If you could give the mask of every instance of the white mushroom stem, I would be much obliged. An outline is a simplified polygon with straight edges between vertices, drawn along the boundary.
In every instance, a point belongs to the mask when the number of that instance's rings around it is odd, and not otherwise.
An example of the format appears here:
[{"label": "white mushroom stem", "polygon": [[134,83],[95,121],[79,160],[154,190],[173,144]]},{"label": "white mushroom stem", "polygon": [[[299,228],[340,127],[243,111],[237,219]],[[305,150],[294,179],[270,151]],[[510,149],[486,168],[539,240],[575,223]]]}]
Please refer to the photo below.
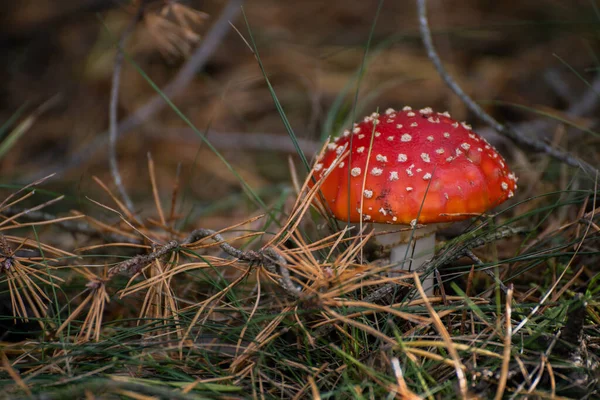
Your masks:
[{"label": "white mushroom stem", "polygon": [[[390,252],[390,263],[392,267],[389,272],[390,276],[396,276],[409,271],[416,271],[423,273],[420,268],[434,257],[435,247],[435,233],[439,227],[438,224],[431,224],[420,228],[398,232],[382,234],[376,236],[376,242]],[[433,295],[435,282],[433,273],[421,280],[423,286],[427,295]],[[373,224],[374,233],[387,232],[393,230],[393,226],[382,224]]]}]

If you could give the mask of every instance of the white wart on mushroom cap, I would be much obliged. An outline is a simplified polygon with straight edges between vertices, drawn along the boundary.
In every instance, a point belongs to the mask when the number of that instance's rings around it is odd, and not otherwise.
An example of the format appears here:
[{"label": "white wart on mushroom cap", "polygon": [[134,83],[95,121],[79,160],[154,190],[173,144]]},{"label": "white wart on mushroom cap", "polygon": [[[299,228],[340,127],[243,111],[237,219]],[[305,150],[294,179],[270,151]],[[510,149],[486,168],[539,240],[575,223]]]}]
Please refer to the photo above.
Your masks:
[{"label": "white wart on mushroom cap", "polygon": [[514,195],[517,180],[495,148],[471,130],[469,125],[453,120],[447,112],[440,113],[428,108],[417,110],[406,107],[398,111],[391,109],[382,114],[374,113],[333,141],[314,168],[317,180],[333,165],[343,150],[348,149],[350,154],[332,170],[321,186],[323,194],[336,218],[353,222],[365,221],[384,223],[409,224],[417,219],[420,224],[454,221],[468,218],[474,214],[485,212]]}]

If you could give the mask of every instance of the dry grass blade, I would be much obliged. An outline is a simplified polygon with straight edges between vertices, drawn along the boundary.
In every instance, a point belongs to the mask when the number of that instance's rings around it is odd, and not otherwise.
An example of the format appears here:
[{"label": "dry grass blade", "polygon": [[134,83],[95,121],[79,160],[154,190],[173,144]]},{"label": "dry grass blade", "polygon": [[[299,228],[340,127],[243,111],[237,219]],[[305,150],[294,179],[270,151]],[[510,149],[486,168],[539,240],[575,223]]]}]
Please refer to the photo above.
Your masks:
[{"label": "dry grass blade", "polygon": [[156,337],[165,335],[169,336],[174,334],[179,339],[181,339],[181,329],[179,325],[179,311],[174,290],[173,291],[171,277],[167,277],[165,273],[172,265],[177,265],[179,254],[173,253],[167,263],[163,264],[159,259],[155,259],[149,266],[146,278],[155,278],[153,284],[149,285],[140,311],[138,325],[147,319],[153,324],[155,320],[165,325],[173,325],[177,328],[170,328],[166,327],[162,330],[158,329],[153,330],[152,335]]},{"label": "dry grass blade", "polygon": [[442,337],[448,351],[452,358],[458,380],[460,393],[463,398],[467,398],[467,383],[464,371],[465,367],[462,363],[457,351],[453,344],[451,337],[444,325],[440,317],[430,303],[424,290],[420,282],[419,276],[416,273],[413,275],[415,284],[420,295],[424,301],[424,303],[432,318],[435,328]]},{"label": "dry grass blade", "polygon": [[17,191],[9,195],[1,202],[0,203],[0,211],[2,211],[6,206],[9,201],[21,193],[35,186],[37,186],[49,179],[53,177],[55,174],[53,173],[39,179],[35,181],[24,186]]},{"label": "dry grass blade", "polygon": [[[121,211],[120,213],[114,210],[107,206],[103,206],[104,207],[122,216],[122,214],[126,216],[128,220],[135,221],[135,217],[129,209],[120,201],[104,183],[98,177],[94,176],[93,179],[109,196]],[[101,204],[97,202],[94,202],[101,206]]]},{"label": "dry grass blade", "polygon": [[[40,210],[61,200],[65,197],[63,196],[59,196],[59,197],[33,207],[4,220],[4,221],[0,222],[0,227],[1,227],[6,224],[15,220],[25,214],[29,212],[36,211]],[[21,200],[23,199],[22,197]]]},{"label": "dry grass blade", "polygon": [[152,191],[153,196],[155,204],[156,210],[158,214],[162,227],[166,228],[166,222],[165,218],[160,201],[158,186],[157,187],[155,168],[154,162],[150,153],[147,154],[148,162],[148,168],[151,181]]},{"label": "dry grass blade", "polygon": [[501,400],[504,394],[508,377],[509,366],[511,357],[512,331],[512,323],[511,318],[512,304],[513,288],[512,284],[508,289],[506,297],[506,309],[505,322],[504,347],[503,360],[495,400]]},{"label": "dry grass blade", "polygon": [[17,256],[16,253],[27,244],[27,240],[23,238],[16,250],[12,249],[6,236],[0,234],[0,273],[3,273],[8,286],[12,311],[14,317],[25,321],[29,321],[30,316],[34,316],[43,327],[43,319],[46,315],[47,310],[50,299],[37,282],[40,282],[49,286],[58,287],[57,281],[61,283],[62,279],[54,276],[49,272],[38,269],[31,266],[36,264],[35,260],[30,260],[26,258]]},{"label": "dry grass blade", "polygon": [[422,398],[410,390],[407,385],[403,375],[401,366],[398,358],[394,357],[391,360],[392,367],[397,383],[397,393],[400,397],[401,400],[421,400]]},{"label": "dry grass blade", "polygon": [[106,304],[110,302],[110,298],[107,292],[105,284],[106,277],[101,278],[85,268],[81,268],[77,271],[88,279],[87,287],[82,294],[88,293],[84,299],[70,314],[57,330],[55,334],[57,336],[80,315],[89,303],[91,305],[81,326],[77,335],[79,342],[89,342],[92,337],[97,343],[100,339],[103,317]]},{"label": "dry grass blade", "polygon": [[[28,385],[24,381],[21,377],[19,373],[14,369],[4,352],[1,352],[2,369],[6,371],[11,378],[16,384],[20,388],[28,395],[31,397],[32,393]],[[4,389],[8,391],[8,387]]]}]

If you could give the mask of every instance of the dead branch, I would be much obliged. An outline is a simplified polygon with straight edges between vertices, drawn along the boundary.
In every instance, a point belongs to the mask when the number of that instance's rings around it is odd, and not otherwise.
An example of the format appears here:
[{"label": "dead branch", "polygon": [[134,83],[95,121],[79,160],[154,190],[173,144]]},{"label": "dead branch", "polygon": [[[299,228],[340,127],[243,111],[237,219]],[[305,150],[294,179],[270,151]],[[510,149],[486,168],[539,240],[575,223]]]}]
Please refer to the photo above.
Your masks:
[{"label": "dead branch", "polygon": [[138,255],[120,263],[109,269],[108,274],[109,279],[118,274],[123,274],[134,275],[150,263],[181,247],[187,246],[205,239],[210,239],[216,243],[225,253],[241,261],[260,264],[271,273],[275,275],[279,275],[278,282],[283,289],[294,298],[298,298],[301,294],[301,290],[292,282],[285,258],[274,247],[269,247],[256,251],[251,250],[245,251],[238,249],[226,242],[222,235],[213,230],[201,228],[195,230],[180,242],[176,240],[172,240],[148,254]]},{"label": "dead branch", "polygon": [[429,58],[432,62],[440,76],[446,84],[478,118],[502,135],[507,137],[516,144],[534,151],[547,154],[552,157],[568,165],[582,169],[591,175],[595,175],[599,171],[590,164],[539,140],[522,134],[510,127],[502,124],[496,120],[482,109],[458,84],[449,74],[444,67],[438,54],[433,44],[431,33],[427,17],[426,0],[417,0],[419,23],[421,37]]},{"label": "dead branch", "polygon": [[[203,39],[200,45],[171,81],[161,90],[167,97],[174,98],[181,92],[204,66],[217,49],[230,28],[230,21],[236,18],[240,11],[243,0],[229,0],[218,19]],[[108,132],[103,132],[87,146],[75,154],[68,160],[57,165],[47,168],[55,171],[54,179],[61,177],[67,172],[82,165],[95,155],[99,151],[105,149],[108,140]],[[161,95],[157,94],[135,112],[120,123],[117,128],[117,136],[122,137],[160,111],[166,104]],[[28,176],[26,180],[36,180]]]},{"label": "dead branch", "polygon": [[141,1],[136,14],[123,33],[117,45],[117,51],[114,63],[110,96],[109,115],[109,160],[110,170],[115,184],[127,208],[134,213],[134,205],[123,184],[118,165],[116,147],[118,128],[118,102],[121,74],[124,57],[124,46],[127,39],[142,16],[145,5],[145,1]]}]

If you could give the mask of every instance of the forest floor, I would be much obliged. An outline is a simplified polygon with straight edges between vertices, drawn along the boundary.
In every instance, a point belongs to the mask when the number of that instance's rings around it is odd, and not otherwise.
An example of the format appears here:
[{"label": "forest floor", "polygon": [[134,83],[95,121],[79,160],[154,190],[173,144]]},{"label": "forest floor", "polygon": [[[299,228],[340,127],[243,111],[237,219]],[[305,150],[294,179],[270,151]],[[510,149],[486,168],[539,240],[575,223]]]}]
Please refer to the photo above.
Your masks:
[{"label": "forest floor", "polygon": [[[447,74],[483,109],[477,111],[447,85],[424,44],[415,1],[306,1],[294,3],[274,0],[169,1],[31,0],[0,4],[0,45],[6,61],[0,67],[0,282],[0,399],[125,398],[139,399],[346,398],[591,399],[600,397],[600,232],[598,194],[600,83],[600,10],[594,2],[430,1],[426,3],[433,43]],[[490,212],[444,228],[426,269],[389,276],[390,260],[364,257],[369,238],[332,221],[314,202],[315,193],[305,182],[321,146],[373,111],[406,106],[449,112],[495,146],[519,179],[515,196]],[[419,282],[432,275],[438,288],[426,295]]]}]

